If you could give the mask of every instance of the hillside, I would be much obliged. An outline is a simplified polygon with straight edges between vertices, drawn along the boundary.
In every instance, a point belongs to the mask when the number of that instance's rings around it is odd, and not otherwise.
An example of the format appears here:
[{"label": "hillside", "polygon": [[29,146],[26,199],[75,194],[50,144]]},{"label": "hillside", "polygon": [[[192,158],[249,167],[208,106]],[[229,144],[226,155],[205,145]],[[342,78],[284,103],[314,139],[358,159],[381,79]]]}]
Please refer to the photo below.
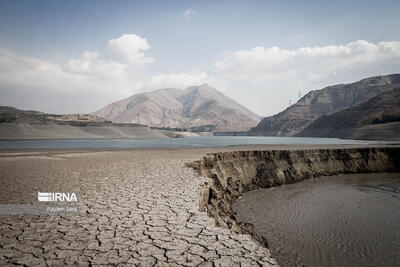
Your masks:
[{"label": "hillside", "polygon": [[327,87],[320,90],[315,90],[311,91],[294,104],[278,114],[265,118],[255,127],[250,132],[251,135],[280,136],[294,136],[303,130],[315,120],[324,115],[328,115],[367,100],[379,94],[392,89],[400,85],[400,74],[391,74],[393,75],[371,77],[349,84],[341,84]]},{"label": "hillside", "polygon": [[6,122],[39,123],[47,123],[70,124],[78,124],[82,125],[87,124],[110,124],[111,122],[97,116],[89,114],[53,114],[32,110],[24,110],[18,109],[14,107],[8,106],[0,106],[0,123]]},{"label": "hillside", "polygon": [[37,111],[27,111],[5,106],[0,106],[0,139],[42,139],[99,138],[167,138],[167,136],[159,131],[153,130],[144,125],[130,124],[117,124],[104,120],[103,118],[88,114],[79,114],[67,115],[49,114]]},{"label": "hillside", "polygon": [[235,131],[248,130],[259,122],[260,117],[210,86],[203,84],[203,85],[189,87],[183,90],[171,88],[158,90],[134,95],[125,99],[113,103],[97,111],[92,113],[93,114],[118,123],[140,123],[155,127],[186,128],[206,126],[212,126],[207,128],[223,131]]},{"label": "hillside", "polygon": [[400,86],[398,88],[382,93],[364,102],[330,115],[320,117],[297,135],[299,136],[322,137],[335,137],[357,139],[400,139]]}]

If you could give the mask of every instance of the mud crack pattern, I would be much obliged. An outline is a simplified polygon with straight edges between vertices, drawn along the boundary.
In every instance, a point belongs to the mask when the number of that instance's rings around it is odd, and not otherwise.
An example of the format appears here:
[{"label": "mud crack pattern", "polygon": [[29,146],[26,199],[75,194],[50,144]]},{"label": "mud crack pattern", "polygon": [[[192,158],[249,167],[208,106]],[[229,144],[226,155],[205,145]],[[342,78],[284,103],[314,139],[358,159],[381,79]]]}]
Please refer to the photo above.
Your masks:
[{"label": "mud crack pattern", "polygon": [[200,212],[198,201],[199,189],[208,179],[200,177],[190,168],[185,167],[185,163],[198,159],[205,154],[203,149],[191,150],[177,150],[124,151],[102,152],[68,153],[47,152],[21,155],[17,153],[11,155],[0,157],[0,203],[37,203],[35,198],[38,191],[79,191],[81,196],[79,215],[0,215],[0,265],[47,266],[73,265],[82,266],[95,266],[99,265],[112,266],[268,266],[276,264],[269,251],[247,235],[235,233],[228,229],[215,226],[215,221],[204,212]]}]

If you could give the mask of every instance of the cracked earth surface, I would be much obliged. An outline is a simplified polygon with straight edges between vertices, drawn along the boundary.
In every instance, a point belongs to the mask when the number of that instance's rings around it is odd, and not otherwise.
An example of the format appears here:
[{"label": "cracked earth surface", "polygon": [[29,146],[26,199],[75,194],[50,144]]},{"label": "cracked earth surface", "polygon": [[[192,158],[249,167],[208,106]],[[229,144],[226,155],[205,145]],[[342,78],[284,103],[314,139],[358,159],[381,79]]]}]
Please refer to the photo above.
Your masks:
[{"label": "cracked earth surface", "polygon": [[228,229],[215,226],[215,221],[204,212],[199,212],[198,197],[199,189],[208,179],[198,176],[192,169],[185,167],[185,163],[198,159],[212,149],[184,149],[176,150],[116,151],[72,153],[68,152],[48,152],[20,155],[16,153],[0,156],[0,204],[17,203],[37,204],[37,192],[80,191],[80,214],[58,215],[0,215],[0,265],[52,266],[69,265],[87,266],[94,265],[143,266],[268,266],[276,264],[269,251],[247,235],[235,233]]}]

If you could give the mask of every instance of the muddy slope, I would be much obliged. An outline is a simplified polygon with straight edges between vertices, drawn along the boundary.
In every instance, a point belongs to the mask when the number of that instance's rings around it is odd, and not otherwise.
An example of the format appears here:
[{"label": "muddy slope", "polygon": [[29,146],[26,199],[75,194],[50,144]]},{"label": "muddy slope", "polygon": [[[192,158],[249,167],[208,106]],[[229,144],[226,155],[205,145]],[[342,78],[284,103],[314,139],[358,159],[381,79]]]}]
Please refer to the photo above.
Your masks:
[{"label": "muddy slope", "polygon": [[238,232],[251,234],[259,241],[266,245],[266,240],[256,235],[252,225],[239,223],[232,208],[233,202],[239,198],[243,193],[256,189],[272,187],[318,177],[343,173],[400,172],[400,148],[392,147],[384,148],[333,149],[303,150],[271,151],[241,151],[209,154],[199,161],[194,162],[188,165],[197,170],[201,176],[212,178],[213,184],[205,184],[201,194],[200,209],[207,212],[214,217],[219,225],[231,228]]}]

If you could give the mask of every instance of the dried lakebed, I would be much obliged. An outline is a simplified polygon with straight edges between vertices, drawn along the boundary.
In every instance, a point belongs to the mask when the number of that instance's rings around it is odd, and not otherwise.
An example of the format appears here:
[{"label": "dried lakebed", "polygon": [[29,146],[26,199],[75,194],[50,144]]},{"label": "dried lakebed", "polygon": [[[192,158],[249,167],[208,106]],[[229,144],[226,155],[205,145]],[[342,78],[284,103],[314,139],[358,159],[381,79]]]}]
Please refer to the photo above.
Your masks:
[{"label": "dried lakebed", "polygon": [[399,236],[400,228],[400,173],[384,174],[373,174],[350,174],[314,179],[270,189],[262,189],[248,192],[234,204],[234,208],[240,221],[252,223],[255,227],[256,233],[266,238],[273,255],[281,266],[396,266],[400,261],[400,240]]},{"label": "dried lakebed", "polygon": [[216,226],[214,220],[205,213],[199,211],[198,195],[200,186],[210,180],[198,176],[194,170],[186,167],[185,164],[201,157],[205,152],[204,148],[196,150],[170,150],[118,151],[77,153],[67,152],[46,152],[33,154],[13,153],[0,157],[0,203],[37,204],[37,192],[79,191],[81,198],[79,205],[81,214],[59,215],[0,215],[0,266],[16,265],[33,266],[62,266],[66,265],[85,266],[224,266],[228,264],[254,266],[268,266],[276,264],[268,250],[249,236]]},{"label": "dried lakebed", "polygon": [[[254,198],[249,201],[244,200],[237,203],[239,213],[239,219],[233,207],[235,202],[247,192],[262,188],[268,188],[293,183],[326,175],[334,175],[346,173],[372,173],[391,172],[398,173],[400,166],[400,148],[361,148],[357,149],[334,149],[275,151],[247,151],[216,153],[205,156],[202,160],[195,162],[190,166],[196,169],[202,175],[213,179],[212,183],[204,186],[202,198],[200,205],[202,209],[207,211],[220,225],[225,226],[239,232],[250,234],[267,247],[269,235],[263,229],[278,229],[284,231],[285,229],[273,226],[267,227],[268,222],[279,223],[279,219],[286,222],[286,225],[290,223],[302,207],[294,205],[287,207],[281,207],[282,214],[275,221],[271,218],[265,220],[266,224],[261,223],[263,217],[268,216],[268,210],[261,211],[264,202],[255,204]],[[282,259],[282,253],[280,257],[283,265],[300,265],[305,262],[309,265],[315,266],[328,265],[337,263],[351,265],[359,259],[368,260],[368,255],[355,255],[350,261],[334,259],[311,257],[308,262],[298,260],[295,254],[294,259]],[[398,235],[397,226],[384,230],[380,233],[376,227],[370,224],[370,233],[386,235],[392,230],[394,237]],[[398,254],[374,260],[374,265],[382,265],[389,264],[398,258]],[[396,206],[388,210],[386,216],[394,216],[384,227],[390,227],[398,218],[397,213],[392,213],[398,210]],[[279,203],[279,198],[271,212],[280,213],[279,206],[286,203]],[[382,246],[398,242],[396,238],[392,238]],[[336,234],[345,234],[346,229],[336,229]],[[284,251],[284,257],[294,257],[290,252]],[[334,216],[338,213],[325,211],[325,215]],[[340,248],[344,243],[337,242],[338,248],[346,250],[345,246]],[[387,201],[386,205],[396,205],[397,202]],[[262,214],[255,219],[251,216],[258,212]],[[322,231],[329,231],[328,235],[333,233],[327,228],[322,227]],[[310,234],[308,245],[313,244],[312,237]],[[287,231],[293,230],[297,225],[292,225]],[[368,251],[354,251],[354,253],[368,253]],[[249,205],[254,204],[253,211],[249,210]],[[308,212],[313,213],[313,208],[308,207]],[[255,192],[251,192],[246,195],[254,196]],[[323,219],[317,216],[322,225]],[[275,191],[280,194],[278,187]],[[363,198],[360,195],[358,201]],[[311,256],[307,252],[305,256]],[[341,228],[340,224],[335,226]],[[352,250],[346,252],[351,254]],[[285,195],[280,197],[285,199]],[[297,234],[307,234],[307,232]]]},{"label": "dried lakebed", "polygon": [[[398,170],[399,149],[394,147],[343,149],[322,149],[283,151],[252,151],[271,149],[275,147],[210,148],[167,150],[85,152],[59,151],[32,153],[10,153],[0,156],[0,203],[37,204],[37,192],[78,191],[81,197],[79,204],[81,213],[77,215],[0,215],[0,265],[54,266],[65,265],[178,266],[215,266],[234,265],[267,266],[276,264],[267,248],[263,238],[256,234],[252,226],[238,222],[232,209],[233,202],[246,191],[316,176],[345,172],[369,172]],[[184,166],[192,166],[200,172],[200,176],[192,169]],[[207,155],[200,161],[195,161],[210,152],[219,152]],[[242,149],[251,151],[233,152]],[[289,147],[276,147],[281,150]]]}]

